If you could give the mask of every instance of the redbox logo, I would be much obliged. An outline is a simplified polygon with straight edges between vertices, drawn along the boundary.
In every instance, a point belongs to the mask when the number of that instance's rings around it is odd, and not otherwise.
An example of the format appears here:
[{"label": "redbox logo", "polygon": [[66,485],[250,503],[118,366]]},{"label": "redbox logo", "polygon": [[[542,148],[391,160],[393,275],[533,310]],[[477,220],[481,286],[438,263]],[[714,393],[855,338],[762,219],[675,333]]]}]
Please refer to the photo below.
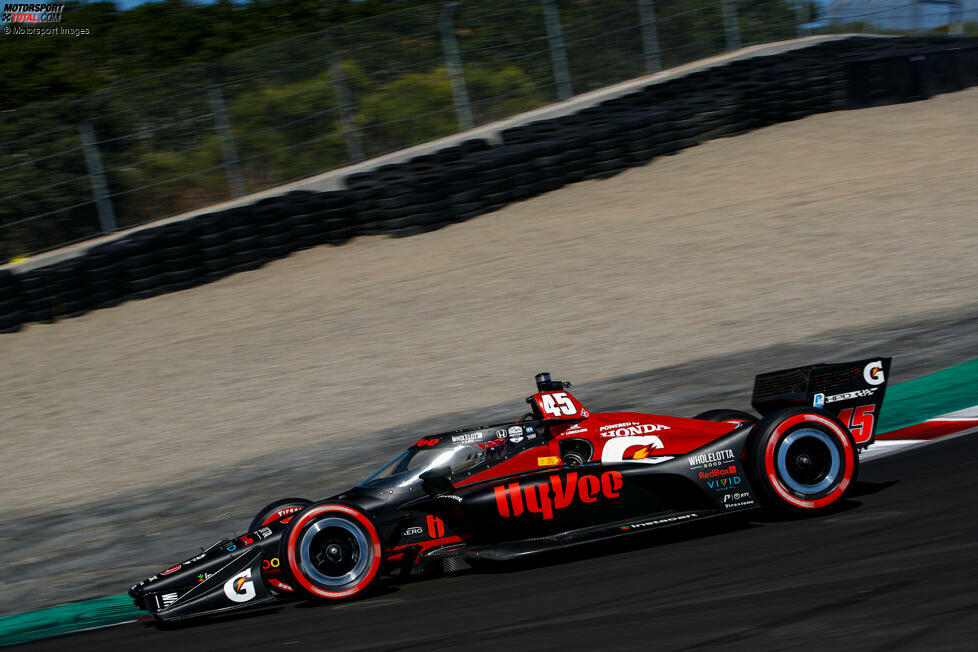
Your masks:
[{"label": "redbox logo", "polygon": [[737,470],[736,466],[731,466],[725,469],[716,469],[706,472],[699,472],[699,479],[705,479],[729,475],[736,474]]},{"label": "redbox logo", "polygon": [[623,484],[622,474],[617,471],[608,471],[599,475],[584,475],[579,478],[576,472],[569,473],[566,477],[558,475],[551,476],[549,483],[526,486],[515,483],[495,487],[494,491],[498,513],[502,518],[519,517],[525,510],[531,513],[541,514],[546,521],[554,518],[554,511],[568,507],[576,498],[585,503],[596,503],[601,496],[608,499],[618,498]]}]

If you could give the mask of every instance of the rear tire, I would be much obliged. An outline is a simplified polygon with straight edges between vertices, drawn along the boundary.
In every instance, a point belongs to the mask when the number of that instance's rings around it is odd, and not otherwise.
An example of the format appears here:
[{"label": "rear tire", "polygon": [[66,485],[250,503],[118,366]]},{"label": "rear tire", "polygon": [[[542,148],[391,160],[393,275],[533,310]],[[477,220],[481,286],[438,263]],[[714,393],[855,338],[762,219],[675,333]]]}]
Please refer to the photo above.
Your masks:
[{"label": "rear tire", "polygon": [[378,581],[383,560],[383,549],[378,530],[368,516],[352,505],[329,501],[310,506],[297,515],[288,525],[282,536],[280,554],[284,567],[293,580],[290,584],[300,593],[313,600],[334,600],[347,599],[367,592]]},{"label": "rear tire", "polygon": [[809,406],[779,410],[764,417],[753,429],[746,447],[748,473],[760,502],[766,506],[782,512],[811,514],[827,509],[843,498],[858,474],[858,456],[852,435],[844,425],[830,413]]},{"label": "rear tire", "polygon": [[693,418],[697,419],[724,422],[740,425],[745,423],[751,425],[758,423],[758,418],[747,412],[729,409],[714,409],[700,413]]},{"label": "rear tire", "polygon": [[273,502],[263,508],[256,514],[249,527],[248,532],[253,532],[271,523],[279,520],[297,512],[312,504],[312,501],[301,498],[284,498]]}]

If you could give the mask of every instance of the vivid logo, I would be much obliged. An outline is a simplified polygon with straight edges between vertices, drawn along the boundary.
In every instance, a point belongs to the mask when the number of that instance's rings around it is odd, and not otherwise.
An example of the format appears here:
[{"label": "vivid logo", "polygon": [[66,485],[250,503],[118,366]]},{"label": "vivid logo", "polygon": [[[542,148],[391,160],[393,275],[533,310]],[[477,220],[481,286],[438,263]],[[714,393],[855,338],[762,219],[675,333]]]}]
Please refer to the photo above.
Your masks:
[{"label": "vivid logo", "polygon": [[494,491],[498,514],[504,518],[517,517],[524,513],[524,509],[530,513],[541,514],[544,520],[554,519],[554,511],[566,508],[576,500],[586,503],[596,503],[601,496],[609,500],[620,497],[620,490],[623,484],[622,474],[617,471],[608,471],[599,475],[585,475],[579,477],[575,471],[564,476],[558,475],[551,476],[548,483],[526,486],[516,483],[495,487]]},{"label": "vivid logo", "polygon": [[736,475],[727,477],[709,480],[707,482],[708,487],[716,491],[719,491],[729,489],[738,486],[742,481],[741,477]]}]

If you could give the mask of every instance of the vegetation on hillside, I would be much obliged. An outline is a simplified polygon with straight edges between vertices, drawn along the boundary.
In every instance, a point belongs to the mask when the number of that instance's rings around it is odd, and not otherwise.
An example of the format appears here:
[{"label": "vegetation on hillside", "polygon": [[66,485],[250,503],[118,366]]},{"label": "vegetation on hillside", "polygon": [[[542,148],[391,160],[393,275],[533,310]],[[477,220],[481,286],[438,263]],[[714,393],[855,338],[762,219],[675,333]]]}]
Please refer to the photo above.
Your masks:
[{"label": "vegetation on hillside", "polygon": [[[23,253],[97,233],[98,219],[78,124],[92,124],[118,225],[133,225],[229,198],[225,151],[231,145],[248,193],[349,163],[351,137],[358,139],[369,157],[455,132],[459,127],[441,36],[444,4],[412,0],[256,0],[199,5],[183,0],[168,0],[121,11],[112,3],[68,1],[63,25],[91,29],[89,37],[10,36],[0,42],[0,258]],[[557,85],[540,0],[461,1],[451,13],[453,32],[460,50],[471,111],[478,125],[556,101]],[[573,93],[581,93],[646,73],[647,63],[635,0],[558,0]],[[655,13],[662,66],[667,68],[724,51],[726,44],[720,0],[655,0]],[[788,0],[740,0],[738,12],[742,45],[792,38],[797,32],[795,6]],[[214,118],[217,105],[223,105],[233,140],[222,145]],[[339,77],[349,94],[350,106],[341,107]]]}]

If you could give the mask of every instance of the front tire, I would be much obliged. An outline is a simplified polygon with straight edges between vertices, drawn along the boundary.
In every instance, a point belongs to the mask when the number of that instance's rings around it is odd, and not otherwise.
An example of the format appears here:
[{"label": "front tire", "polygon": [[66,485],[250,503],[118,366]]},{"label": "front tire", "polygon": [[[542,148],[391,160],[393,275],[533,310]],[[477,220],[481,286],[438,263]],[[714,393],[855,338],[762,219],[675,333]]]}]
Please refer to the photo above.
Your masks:
[{"label": "front tire", "polygon": [[312,501],[301,498],[284,498],[273,502],[265,506],[256,514],[249,527],[248,532],[253,532],[271,523],[282,519],[293,513],[297,512],[312,504]]},{"label": "front tire", "polygon": [[383,553],[380,537],[376,527],[367,515],[354,506],[336,502],[326,502],[311,505],[292,519],[283,534],[280,555],[288,572],[295,581],[291,584],[306,597],[316,600],[335,600],[351,598],[364,593],[374,586],[380,575]]},{"label": "front tire", "polygon": [[801,407],[779,410],[767,415],[754,427],[747,444],[747,463],[752,483],[761,502],[767,506],[783,512],[802,513],[815,513],[826,509],[841,500],[856,478],[858,471],[858,457],[854,441],[848,429],[831,414],[814,408]]}]

